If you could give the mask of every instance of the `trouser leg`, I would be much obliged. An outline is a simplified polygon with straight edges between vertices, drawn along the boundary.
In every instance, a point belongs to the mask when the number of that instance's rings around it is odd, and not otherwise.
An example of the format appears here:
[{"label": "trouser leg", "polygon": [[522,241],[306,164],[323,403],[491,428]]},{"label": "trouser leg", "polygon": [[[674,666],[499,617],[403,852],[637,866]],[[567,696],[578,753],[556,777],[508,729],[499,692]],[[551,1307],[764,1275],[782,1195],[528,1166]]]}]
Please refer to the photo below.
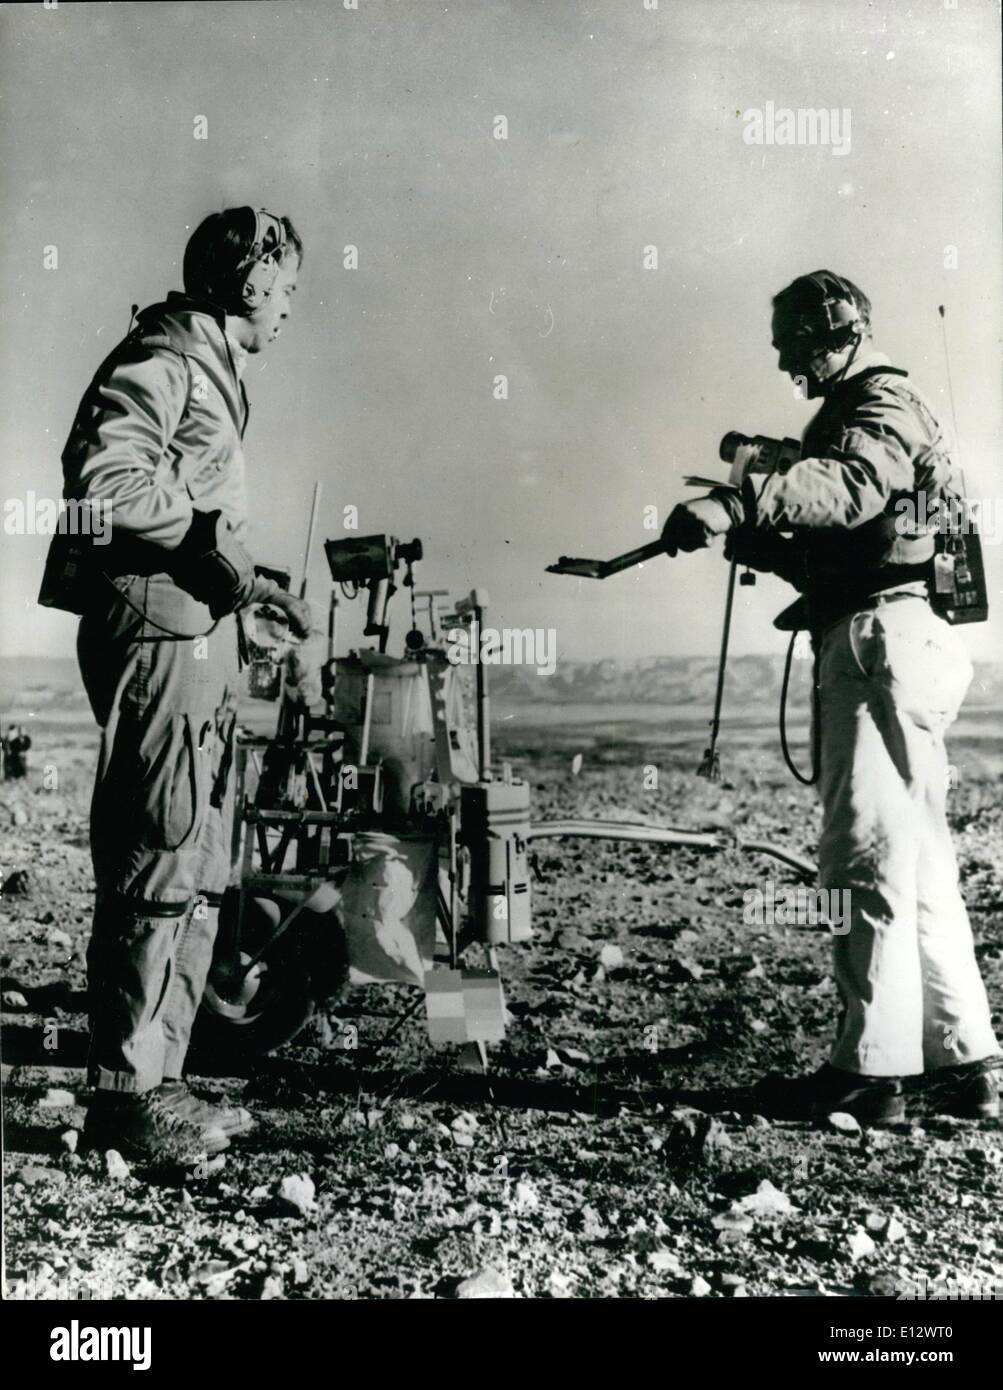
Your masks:
[{"label": "trouser leg", "polygon": [[988,997],[977,962],[970,923],[960,889],[958,867],[946,815],[948,768],[946,751],[941,740],[926,795],[924,836],[919,859],[918,894],[918,936],[922,967],[924,1023],[923,1040],[924,1065],[927,1070],[981,1060],[1001,1051],[992,1026]]},{"label": "trouser leg", "polygon": [[237,690],[228,686],[216,716],[215,738],[211,760],[211,787],[197,873],[198,890],[192,907],[187,916],[176,955],[174,981],[167,1000],[164,1024],[166,1043],[164,1070],[166,1079],[181,1079],[196,1015],[204,994],[218,932],[220,903],[230,875],[230,830],[233,807],[232,767],[235,735]]},{"label": "trouser leg", "polygon": [[[217,722],[236,662],[232,620],[225,620],[202,645],[164,636],[145,641],[143,629],[122,633],[121,615],[112,611],[83,621],[78,645],[85,684],[103,729],[102,750],[92,809],[91,839],[98,893],[89,962],[89,992],[92,1006],[90,1079],[100,1090],[143,1091],[159,1084],[167,1073],[171,999],[178,981],[178,955],[189,960],[192,947],[185,925],[206,858],[205,841],[212,791]],[[165,581],[139,581],[139,604],[162,625],[193,634],[208,625],[206,610]]]},{"label": "trouser leg", "polygon": [[181,921],[179,914],[151,916],[129,911],[119,902],[105,900],[97,905],[88,958],[88,987],[91,1028],[88,1063],[89,1083],[100,1090],[139,1094],[158,1086],[163,1078],[165,1008],[173,977],[173,958]]},{"label": "trouser leg", "polygon": [[[834,940],[834,969],[845,1013],[831,1057],[834,1066],[871,1075],[910,1075],[928,1066],[989,1055],[995,1048],[946,821],[946,757],[942,736],[956,714],[970,677],[970,665],[957,637],[919,600],[893,604],[842,623],[827,635],[821,662],[823,738],[821,790],[825,820],[819,854],[824,886],[851,889],[850,931]],[[954,1036],[951,1050],[942,1046],[949,1032]]]},{"label": "trouser leg", "polygon": [[844,663],[846,652],[826,644],[820,675],[820,699],[822,724],[820,789],[823,805],[823,829],[819,847],[820,887],[848,895],[848,930],[833,936],[833,971],[842,1003],[842,1017],[830,1060],[836,1067],[871,1076],[898,1076],[922,1070],[922,985],[916,934],[916,867],[918,843],[910,799],[888,756],[862,676],[858,681]]}]

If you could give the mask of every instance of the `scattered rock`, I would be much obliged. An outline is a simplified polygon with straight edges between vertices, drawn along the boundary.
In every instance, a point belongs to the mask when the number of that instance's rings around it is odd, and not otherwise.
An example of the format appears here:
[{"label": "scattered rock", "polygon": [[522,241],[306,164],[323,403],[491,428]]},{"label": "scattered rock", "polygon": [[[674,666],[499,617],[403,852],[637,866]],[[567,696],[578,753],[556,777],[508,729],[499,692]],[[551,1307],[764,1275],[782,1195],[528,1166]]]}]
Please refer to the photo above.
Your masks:
[{"label": "scattered rock", "polygon": [[861,1132],[861,1126],[858,1120],[849,1113],[836,1111],[826,1116],[826,1127],[837,1132],[848,1134],[857,1134]]},{"label": "scattered rock", "polygon": [[862,1227],[857,1227],[846,1241],[846,1251],[854,1262],[867,1257],[875,1252],[876,1248],[875,1243],[869,1234]]},{"label": "scattered rock", "polygon": [[65,1172],[56,1168],[32,1164],[28,1164],[17,1172],[17,1181],[26,1186],[36,1186],[44,1184],[60,1185],[68,1181]]},{"label": "scattered rock", "polygon": [[685,1278],[685,1271],[678,1258],[674,1252],[666,1250],[655,1250],[648,1253],[647,1260],[648,1265],[658,1273],[666,1274],[672,1277]]},{"label": "scattered rock", "polygon": [[417,1119],[412,1113],[405,1113],[400,1117],[399,1124],[400,1128],[405,1131],[413,1131],[417,1126]]},{"label": "scattered rock", "polygon": [[540,1204],[540,1198],[534,1186],[527,1181],[521,1180],[516,1185],[512,1201],[514,1209],[520,1214],[527,1214],[537,1209]]},{"label": "scattered rock", "polygon": [[873,1296],[888,1298],[897,1298],[900,1291],[903,1286],[902,1281],[899,1276],[889,1271],[880,1271],[870,1276],[867,1283],[867,1291]]},{"label": "scattered rock", "polygon": [[276,1189],[276,1196],[279,1206],[297,1215],[306,1215],[315,1209],[315,1187],[313,1181],[307,1174],[300,1173],[285,1176],[279,1180]]},{"label": "scattered rock", "polygon": [[887,1225],[884,1230],[882,1237],[885,1243],[896,1243],[905,1239],[907,1235],[906,1229],[902,1223],[898,1221],[895,1217],[890,1217]]},{"label": "scattered rock", "polygon": [[7,990],[2,992],[2,1003],[4,1008],[15,1010],[27,1010],[29,1006],[28,1001],[22,992],[15,990]]},{"label": "scattered rock", "polygon": [[58,930],[48,934],[48,939],[51,944],[57,948],[69,950],[73,948],[73,942],[71,937],[64,931]]},{"label": "scattered rock", "polygon": [[726,1238],[721,1243],[733,1243],[751,1233],[754,1228],[754,1221],[752,1217],[737,1210],[732,1210],[714,1216],[711,1220],[712,1226]]},{"label": "scattered rock", "polygon": [[388,1159],[393,1159],[400,1155],[401,1149],[397,1143],[391,1142],[384,1146],[384,1156]]},{"label": "scattered rock", "polygon": [[692,1281],[690,1286],[689,1293],[691,1297],[704,1297],[712,1292],[710,1284],[700,1276],[698,1274]]},{"label": "scattered rock", "polygon": [[105,1152],[104,1159],[106,1177],[112,1181],[123,1181],[131,1177],[131,1170],[128,1164],[117,1150],[110,1149]]},{"label": "scattered rock", "polygon": [[887,1244],[899,1242],[905,1239],[907,1234],[906,1228],[897,1218],[878,1212],[869,1212],[865,1219],[865,1229],[882,1242]]},{"label": "scattered rock", "polygon": [[77,1149],[79,1134],[76,1129],[69,1129],[61,1134],[60,1139],[60,1143],[62,1148],[66,1153],[75,1154]]},{"label": "scattered rock", "polygon": [[310,1282],[310,1275],[309,1268],[306,1261],[301,1257],[297,1256],[293,1258],[292,1267],[293,1283],[297,1286],[303,1286]]},{"label": "scattered rock", "polygon": [[623,951],[618,945],[606,944],[600,950],[600,962],[606,971],[622,969],[625,963]]},{"label": "scattered rock", "polygon": [[505,1273],[489,1267],[478,1271],[459,1283],[454,1296],[459,1299],[510,1299],[516,1296],[511,1282]]},{"label": "scattered rock", "polygon": [[793,1213],[797,1210],[785,1193],[777,1189],[768,1179],[763,1179],[754,1194],[750,1194],[733,1204],[733,1210],[759,1217],[787,1216]]},{"label": "scattered rock", "polygon": [[56,1088],[49,1088],[42,1099],[38,1103],[40,1108],[62,1108],[76,1105],[76,1098],[74,1094],[67,1090]]},{"label": "scattered rock", "polygon": [[551,1296],[555,1298],[566,1298],[572,1296],[575,1281],[572,1277],[555,1270],[550,1274],[548,1284]]},{"label": "scattered rock", "polygon": [[13,896],[25,896],[31,891],[31,878],[28,869],[19,869],[12,872],[3,882],[0,892],[0,898],[4,895]]},{"label": "scattered rock", "polygon": [[695,1166],[703,1163],[711,1163],[733,1148],[732,1140],[722,1125],[712,1117],[695,1110],[677,1109],[672,1112],[672,1123],[666,1136],[665,1153],[671,1165],[681,1167]]},{"label": "scattered rock", "polygon": [[284,1297],[284,1284],[280,1275],[270,1274],[264,1279],[261,1291],[259,1296],[260,1300],[265,1301],[280,1299]]}]

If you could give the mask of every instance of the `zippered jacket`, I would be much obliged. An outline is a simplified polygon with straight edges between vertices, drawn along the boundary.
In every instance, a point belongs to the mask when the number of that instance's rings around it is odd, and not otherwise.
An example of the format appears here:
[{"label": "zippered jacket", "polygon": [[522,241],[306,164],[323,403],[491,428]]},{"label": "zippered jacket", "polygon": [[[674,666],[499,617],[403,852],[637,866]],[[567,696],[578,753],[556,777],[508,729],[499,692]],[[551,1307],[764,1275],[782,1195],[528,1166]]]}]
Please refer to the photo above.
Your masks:
[{"label": "zippered jacket", "polygon": [[[166,300],[140,312],[135,326],[99,367],[80,404],[63,452],[64,498],[109,505],[113,540],[98,557],[102,567],[117,573],[163,569],[190,527],[193,510],[221,512],[239,542],[246,545],[248,514],[243,446],[249,406],[224,329],[224,313],[213,306],[171,291]],[[62,607],[60,554],[70,538],[55,535],[39,601]]]},{"label": "zippered jacket", "polygon": [[828,395],[803,435],[800,460],[773,475],[747,475],[742,488],[743,515],[733,518],[777,536],[776,559],[771,568],[805,594],[811,611],[821,616],[862,595],[927,577],[934,552],[936,525],[934,504],[951,480],[952,463],[939,425],[930,407],[903,370],[890,366],[882,354],[872,353]]}]

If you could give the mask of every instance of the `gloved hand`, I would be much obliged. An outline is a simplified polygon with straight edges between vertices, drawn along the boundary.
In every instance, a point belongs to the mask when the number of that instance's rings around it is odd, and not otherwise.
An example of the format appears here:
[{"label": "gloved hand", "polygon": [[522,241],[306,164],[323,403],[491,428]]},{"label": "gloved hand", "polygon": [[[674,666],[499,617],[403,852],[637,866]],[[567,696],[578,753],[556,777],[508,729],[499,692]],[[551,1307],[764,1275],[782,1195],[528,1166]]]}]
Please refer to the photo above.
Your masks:
[{"label": "gloved hand", "polygon": [[691,552],[710,545],[715,535],[725,532],[732,526],[732,517],[726,506],[711,495],[676,505],[662,530],[662,539],[667,555],[674,556],[680,551]]},{"label": "gloved hand", "polygon": [[772,573],[798,585],[796,556],[791,541],[769,528],[744,524],[731,530],[725,541],[724,554],[726,559],[735,561],[741,565],[761,572]]},{"label": "gloved hand", "polygon": [[250,557],[233,535],[229,526],[219,510],[207,513],[195,510],[190,528],[181,543],[170,556],[169,572],[176,583],[200,602],[207,605],[213,618],[217,619],[244,606],[250,601],[255,581],[254,566]]},{"label": "gloved hand", "polygon": [[726,538],[724,550],[725,558],[729,560],[735,559],[741,565],[763,572],[772,572],[778,557],[778,548],[783,546],[784,542],[774,533],[749,525],[743,525],[732,530]]}]

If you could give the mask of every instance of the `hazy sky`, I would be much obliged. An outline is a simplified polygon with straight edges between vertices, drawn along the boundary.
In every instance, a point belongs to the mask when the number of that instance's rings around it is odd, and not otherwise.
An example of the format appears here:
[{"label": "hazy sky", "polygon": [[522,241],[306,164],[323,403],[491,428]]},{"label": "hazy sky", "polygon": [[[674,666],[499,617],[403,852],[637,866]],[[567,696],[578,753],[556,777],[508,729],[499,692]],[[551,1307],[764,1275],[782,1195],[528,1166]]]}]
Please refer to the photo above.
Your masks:
[{"label": "hazy sky", "polygon": [[[300,564],[312,480],[323,479],[322,535],[339,535],[344,506],[358,506],[363,530],[424,539],[423,586],[489,589],[496,623],[555,628],[565,658],[713,652],[718,641],[726,572],[719,555],[664,560],[600,584],[545,575],[558,553],[608,556],[653,538],[640,528],[646,505],[666,513],[684,495],[683,473],[715,471],[718,440],[726,430],[799,435],[813,408],[796,401],[769,345],[769,297],[798,273],[825,266],[849,276],[872,297],[877,344],[905,367],[950,422],[937,304],[947,303],[954,390],[970,492],[1002,495],[999,21],[994,0],[723,0],[464,0],[314,0],[310,3],[142,3],[0,7],[0,160],[6,231],[2,246],[0,498],[60,494],[62,449],[78,400],[100,360],[126,330],[130,310],[178,287],[186,235],[212,209],[251,202],[291,215],[307,244],[294,321],[245,377],[253,408],[246,443],[258,558]],[[46,539],[1,536],[0,652],[71,654],[74,620],[35,606]],[[746,144],[744,111],[774,107],[850,109],[850,149]],[[774,579],[742,591],[734,642],[738,651],[781,650],[769,618],[794,595]],[[996,622],[963,631],[977,657],[1001,655],[1003,567],[999,534],[988,550]],[[58,247],[58,270],[43,269],[43,248]],[[342,266],[347,244],[358,246],[359,269]],[[508,376],[509,399],[494,399],[497,373]],[[327,594],[319,551],[313,593]],[[193,138],[195,117],[207,118],[208,139]],[[647,246],[657,247],[658,269],[642,267]],[[507,118],[508,139],[493,139],[497,116]]]}]

